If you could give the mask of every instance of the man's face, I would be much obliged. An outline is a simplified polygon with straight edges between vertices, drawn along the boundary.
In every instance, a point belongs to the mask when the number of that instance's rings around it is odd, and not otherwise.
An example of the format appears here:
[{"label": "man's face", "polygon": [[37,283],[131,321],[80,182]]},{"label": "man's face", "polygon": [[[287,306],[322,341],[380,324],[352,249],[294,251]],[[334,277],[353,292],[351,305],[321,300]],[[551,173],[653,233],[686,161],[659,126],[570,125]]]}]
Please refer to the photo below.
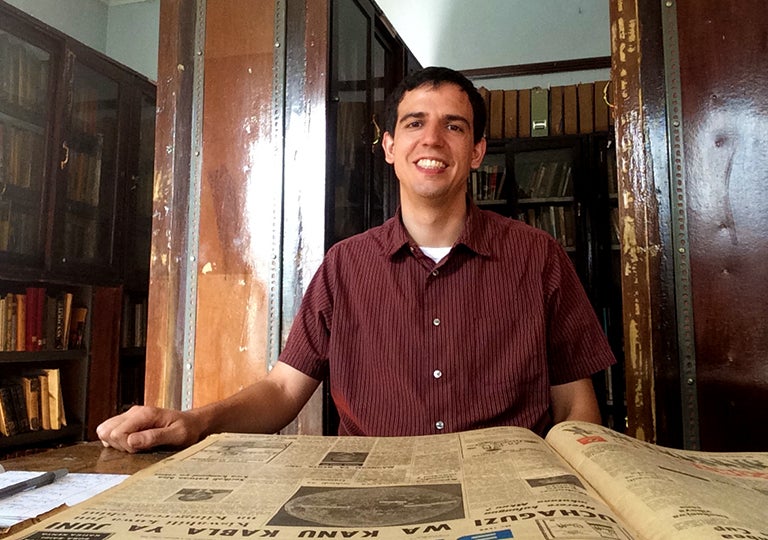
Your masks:
[{"label": "man's face", "polygon": [[482,161],[486,145],[485,138],[475,145],[473,141],[473,112],[467,95],[459,86],[446,82],[435,88],[429,84],[405,93],[398,107],[395,134],[384,133],[383,142],[386,161],[394,166],[399,182],[402,203],[421,204],[426,203],[430,204],[454,202],[465,197],[467,180],[471,168],[477,168]]}]

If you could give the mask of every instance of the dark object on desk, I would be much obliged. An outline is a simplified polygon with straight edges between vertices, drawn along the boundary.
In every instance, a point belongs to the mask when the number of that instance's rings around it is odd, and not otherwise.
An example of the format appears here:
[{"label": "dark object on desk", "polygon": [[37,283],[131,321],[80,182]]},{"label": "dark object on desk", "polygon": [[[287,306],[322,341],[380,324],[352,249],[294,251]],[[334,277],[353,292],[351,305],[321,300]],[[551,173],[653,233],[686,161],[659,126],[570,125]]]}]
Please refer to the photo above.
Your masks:
[{"label": "dark object on desk", "polygon": [[68,473],[68,469],[62,468],[54,471],[46,472],[40,475],[11,485],[0,489],[0,499],[6,498],[16,494],[50,484],[63,477]]}]

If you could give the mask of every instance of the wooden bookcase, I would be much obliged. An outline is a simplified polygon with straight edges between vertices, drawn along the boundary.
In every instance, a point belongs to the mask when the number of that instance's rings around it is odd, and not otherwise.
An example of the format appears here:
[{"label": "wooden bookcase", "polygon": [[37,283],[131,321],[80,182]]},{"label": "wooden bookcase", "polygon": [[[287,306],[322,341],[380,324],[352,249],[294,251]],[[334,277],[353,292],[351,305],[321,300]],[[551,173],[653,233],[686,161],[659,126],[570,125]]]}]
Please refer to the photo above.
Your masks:
[{"label": "wooden bookcase", "polygon": [[493,210],[547,231],[558,241],[569,255],[608,337],[618,364],[593,378],[604,423],[614,429],[624,432],[626,413],[623,357],[623,343],[616,177],[616,161],[612,135],[608,133],[580,135],[489,140],[487,155],[479,168],[470,175],[468,188],[479,207]]},{"label": "wooden bookcase", "polygon": [[[0,297],[24,298],[25,313],[6,309],[2,316],[14,321],[14,330],[47,328],[36,343],[9,344],[0,352],[1,386],[11,378],[30,371],[46,368],[59,368],[67,427],[56,430],[36,430],[0,437],[0,454],[10,449],[92,437],[97,424],[120,408],[117,399],[120,354],[119,329],[125,323],[119,301],[124,291],[133,298],[147,297],[153,171],[155,87],[149,80],[0,1]],[[29,290],[44,290],[43,296],[54,298],[70,293],[73,308],[84,308],[86,315],[80,338],[64,346],[56,335],[67,316],[56,317],[56,306],[41,310],[25,304]]]}]

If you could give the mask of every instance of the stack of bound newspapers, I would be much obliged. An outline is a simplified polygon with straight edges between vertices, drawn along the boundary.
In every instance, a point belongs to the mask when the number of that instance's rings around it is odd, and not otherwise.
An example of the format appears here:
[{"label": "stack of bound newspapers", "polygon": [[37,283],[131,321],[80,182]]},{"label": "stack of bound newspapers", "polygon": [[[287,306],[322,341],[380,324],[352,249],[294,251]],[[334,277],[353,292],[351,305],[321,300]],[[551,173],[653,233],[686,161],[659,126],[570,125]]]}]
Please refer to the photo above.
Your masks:
[{"label": "stack of bound newspapers", "polygon": [[768,539],[768,453],[715,453],[675,450],[644,443],[592,423],[568,422],[555,426],[544,440],[526,429],[510,427],[419,437],[384,438],[217,434],[127,479],[120,485],[45,520],[15,537],[32,539],[251,538],[555,539]]}]

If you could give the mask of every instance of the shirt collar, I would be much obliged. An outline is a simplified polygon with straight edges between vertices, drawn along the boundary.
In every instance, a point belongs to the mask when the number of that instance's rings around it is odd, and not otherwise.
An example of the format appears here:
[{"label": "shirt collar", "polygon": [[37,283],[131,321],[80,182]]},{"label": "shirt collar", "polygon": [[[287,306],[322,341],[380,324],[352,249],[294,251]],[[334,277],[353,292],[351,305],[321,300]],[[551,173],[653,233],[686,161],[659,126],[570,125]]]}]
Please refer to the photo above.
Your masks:
[{"label": "shirt collar", "polygon": [[[487,224],[488,219],[472,200],[468,198],[468,211],[465,226],[453,247],[464,246],[479,255],[487,257],[491,255],[489,232]],[[382,227],[382,245],[386,256],[391,259],[402,250],[409,251],[412,242],[402,220],[402,209],[398,207],[395,216]]]}]

